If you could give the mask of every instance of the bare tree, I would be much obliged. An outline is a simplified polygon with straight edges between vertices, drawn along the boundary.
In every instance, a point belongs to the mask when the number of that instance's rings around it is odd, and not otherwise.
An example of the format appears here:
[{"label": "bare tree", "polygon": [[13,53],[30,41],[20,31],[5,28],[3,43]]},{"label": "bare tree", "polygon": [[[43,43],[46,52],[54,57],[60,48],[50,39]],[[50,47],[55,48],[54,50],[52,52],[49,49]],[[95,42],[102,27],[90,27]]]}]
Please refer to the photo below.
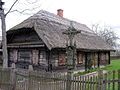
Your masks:
[{"label": "bare tree", "polygon": [[[21,11],[20,11],[17,9],[12,10],[13,8],[16,4],[16,3],[20,1],[21,0],[15,0],[9,9],[6,13],[4,13],[4,9],[3,8],[4,2],[1,1],[3,0],[0,0],[0,13],[1,21],[2,35],[2,45],[3,59],[3,68],[8,68],[8,59],[7,46],[6,33],[6,25],[5,21],[6,17],[9,13],[13,12],[17,11],[15,12],[23,13],[23,15],[25,11],[32,11],[29,9],[24,9]],[[38,0],[34,0],[36,1],[32,0],[32,1],[26,0],[26,2],[30,4],[34,4],[37,3]],[[33,10],[37,8],[38,8],[38,6],[31,9]]]},{"label": "bare tree", "polygon": [[92,30],[105,41],[107,42],[105,43],[107,43],[113,47],[116,47],[117,43],[116,44],[116,40],[120,39],[118,37],[112,28],[108,26],[101,27],[99,24],[96,24],[92,25]]}]

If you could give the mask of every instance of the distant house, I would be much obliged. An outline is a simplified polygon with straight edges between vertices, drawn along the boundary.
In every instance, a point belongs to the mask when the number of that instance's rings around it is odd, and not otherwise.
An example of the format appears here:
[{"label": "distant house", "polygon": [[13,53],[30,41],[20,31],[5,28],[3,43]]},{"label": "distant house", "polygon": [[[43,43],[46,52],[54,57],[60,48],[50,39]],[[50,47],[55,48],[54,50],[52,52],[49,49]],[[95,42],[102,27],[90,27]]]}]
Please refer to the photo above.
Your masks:
[{"label": "distant house", "polygon": [[[66,69],[66,58],[65,60],[66,54],[66,49],[65,51],[66,45],[66,39],[67,41],[66,35],[61,34],[70,27],[70,24],[71,20],[67,19],[63,17],[63,10],[59,9],[57,15],[54,14],[46,11],[42,10],[30,17],[14,27],[7,31],[7,39],[9,62],[9,66],[11,66],[11,63],[15,63],[17,68],[28,68],[28,65],[33,65],[33,68],[38,70],[45,69],[50,69],[55,70]],[[93,68],[94,67],[98,67],[101,65],[105,65],[110,63],[110,52],[114,49],[110,46],[85,25],[74,21],[72,21],[73,23],[74,28],[77,30],[81,30],[81,33],[77,35],[76,36],[75,38],[77,46],[77,53],[76,68],[83,68],[87,67],[89,63],[91,63]]]}]

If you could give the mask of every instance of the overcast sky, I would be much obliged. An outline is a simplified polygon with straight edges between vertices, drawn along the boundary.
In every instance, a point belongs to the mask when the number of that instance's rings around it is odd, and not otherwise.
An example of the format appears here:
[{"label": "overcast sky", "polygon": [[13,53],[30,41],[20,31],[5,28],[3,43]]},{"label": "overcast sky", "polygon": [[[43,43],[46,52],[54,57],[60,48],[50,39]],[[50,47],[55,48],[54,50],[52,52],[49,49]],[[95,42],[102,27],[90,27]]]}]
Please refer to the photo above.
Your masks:
[{"label": "overcast sky", "polygon": [[[7,29],[8,29],[23,21],[25,19],[42,9],[50,12],[56,14],[57,9],[63,9],[64,11],[64,17],[69,19],[74,20],[87,25],[90,27],[90,25],[97,23],[104,25],[106,25],[111,26],[114,30],[119,36],[120,38],[120,0],[25,0],[19,0],[19,1],[15,6],[13,9],[13,10],[18,9],[20,11],[24,10],[25,9],[30,9],[38,7],[38,8],[33,11],[27,11],[28,15],[19,14],[18,12],[14,12],[9,14],[6,19],[6,21]],[[4,8],[6,12],[15,0],[2,0],[5,2]],[[34,4],[30,4],[30,2],[34,3],[34,1],[36,1],[38,2]],[[28,3],[29,1],[29,5]]]}]

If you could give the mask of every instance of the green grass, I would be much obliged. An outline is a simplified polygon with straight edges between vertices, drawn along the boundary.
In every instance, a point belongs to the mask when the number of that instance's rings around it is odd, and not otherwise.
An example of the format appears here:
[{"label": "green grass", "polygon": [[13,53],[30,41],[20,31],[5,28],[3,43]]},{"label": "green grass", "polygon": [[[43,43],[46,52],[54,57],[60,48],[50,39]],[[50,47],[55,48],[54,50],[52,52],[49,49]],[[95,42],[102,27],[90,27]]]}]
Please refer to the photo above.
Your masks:
[{"label": "green grass", "polygon": [[[101,69],[109,71],[108,78],[109,79],[113,79],[113,73],[112,72],[113,70],[117,72],[115,72],[115,79],[118,79],[118,72],[117,71],[120,70],[120,59],[115,59],[117,60],[111,60],[111,64]],[[116,82],[115,85],[115,90],[118,88],[118,84]],[[110,90],[112,90],[113,85],[111,83],[110,88]]]},{"label": "green grass", "polygon": [[111,64],[106,66],[107,67],[105,67],[101,69],[111,71],[116,70],[120,70],[120,59],[115,59],[117,60],[111,60]]},{"label": "green grass", "polygon": [[[120,70],[120,59],[115,59],[117,60],[111,60],[111,64],[106,66],[102,68],[100,69],[109,71],[117,70],[115,71]],[[84,75],[88,73],[94,72],[99,70],[100,68],[95,68],[87,71],[81,72],[76,73],[75,76]]]}]

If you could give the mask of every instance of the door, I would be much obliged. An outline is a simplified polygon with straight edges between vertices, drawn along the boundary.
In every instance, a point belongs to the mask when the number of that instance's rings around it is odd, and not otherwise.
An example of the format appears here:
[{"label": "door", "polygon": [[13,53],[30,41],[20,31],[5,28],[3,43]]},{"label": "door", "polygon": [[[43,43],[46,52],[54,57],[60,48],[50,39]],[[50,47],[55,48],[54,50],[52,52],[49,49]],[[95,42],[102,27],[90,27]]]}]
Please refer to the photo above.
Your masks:
[{"label": "door", "polygon": [[85,69],[86,71],[92,68],[92,62],[91,53],[87,53],[89,52],[85,53]]}]

